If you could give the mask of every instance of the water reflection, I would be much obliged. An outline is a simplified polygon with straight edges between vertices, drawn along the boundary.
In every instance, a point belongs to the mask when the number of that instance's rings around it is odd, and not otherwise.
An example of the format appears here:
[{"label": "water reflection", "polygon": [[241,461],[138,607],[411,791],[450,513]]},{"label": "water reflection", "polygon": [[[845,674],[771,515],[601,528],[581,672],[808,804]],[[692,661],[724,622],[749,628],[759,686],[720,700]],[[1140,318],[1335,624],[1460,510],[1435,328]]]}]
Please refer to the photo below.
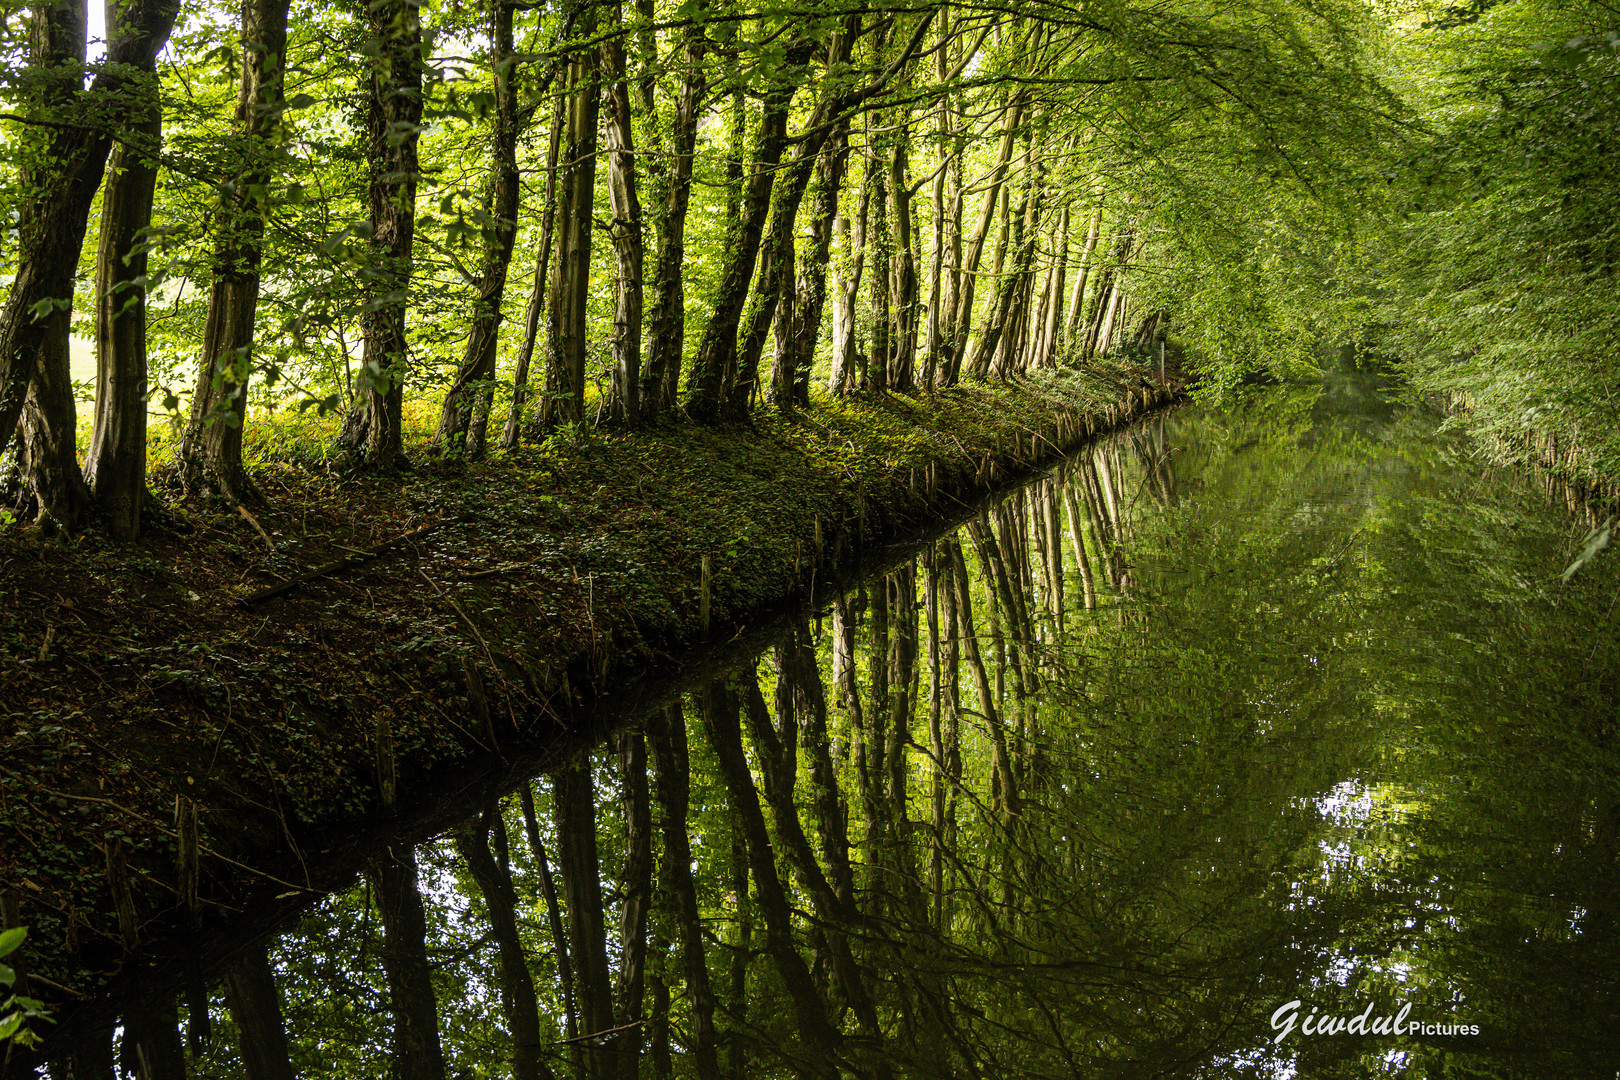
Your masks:
[{"label": "water reflection", "polygon": [[[1103,443],[798,624],[753,664],[651,714],[584,759],[525,785],[432,844],[374,853],[359,888],[331,897],[210,985],[129,1007],[117,1032],[123,1068],[151,1077],[563,1077],[1116,1077],[1613,1076],[1620,1065],[1617,996],[1616,576],[1608,559],[1562,585],[1557,577],[1582,527],[1523,480],[1484,473],[1458,448],[1360,383],[1266,393],[1226,412],[1182,411]],[[1404,1023],[1477,1026],[1479,1034],[1306,1034],[1311,1016],[1386,1022],[1408,1003]],[[60,1076],[111,1076],[115,1030],[109,1026],[62,1050]],[[1271,1019],[1290,1000],[1300,1026],[1284,1034]]]}]

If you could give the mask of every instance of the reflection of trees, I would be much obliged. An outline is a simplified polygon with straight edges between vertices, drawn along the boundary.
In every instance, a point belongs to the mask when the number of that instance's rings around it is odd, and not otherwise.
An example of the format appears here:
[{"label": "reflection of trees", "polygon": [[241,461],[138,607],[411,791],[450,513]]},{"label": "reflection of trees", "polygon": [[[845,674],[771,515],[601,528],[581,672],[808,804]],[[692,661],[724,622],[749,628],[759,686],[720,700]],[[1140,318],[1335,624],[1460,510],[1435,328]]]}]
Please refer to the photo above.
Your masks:
[{"label": "reflection of trees", "polygon": [[[1464,1000],[1505,1033],[1547,1028],[1569,1076],[1614,1056],[1596,1021],[1614,1012],[1616,829],[1612,709],[1617,655],[1599,582],[1561,593],[1555,610],[1512,583],[1534,579],[1539,549],[1502,538],[1532,522],[1507,495],[1472,514],[1445,511],[1422,453],[1394,463],[1360,439],[1302,438],[1309,401],[1138,430],[1103,444],[833,603],[825,618],[797,623],[752,667],[707,682],[593,754],[494,804],[439,843],[374,855],[363,888],[328,900],[264,955],[250,951],[226,977],[206,1075],[562,1076],[567,1078],[1268,1076],[1269,1011],[1296,996],[1330,1011],[1369,1002]],[[153,1077],[184,1074],[175,1006],[156,1001],[125,1016],[126,1045]],[[1389,1044],[1298,1041],[1300,1075],[1365,1076]],[[108,1076],[111,1028],[76,1051],[73,1076]],[[1405,1043],[1408,1061],[1443,1072],[1457,1047]],[[1375,967],[1395,958],[1410,983]]]}]

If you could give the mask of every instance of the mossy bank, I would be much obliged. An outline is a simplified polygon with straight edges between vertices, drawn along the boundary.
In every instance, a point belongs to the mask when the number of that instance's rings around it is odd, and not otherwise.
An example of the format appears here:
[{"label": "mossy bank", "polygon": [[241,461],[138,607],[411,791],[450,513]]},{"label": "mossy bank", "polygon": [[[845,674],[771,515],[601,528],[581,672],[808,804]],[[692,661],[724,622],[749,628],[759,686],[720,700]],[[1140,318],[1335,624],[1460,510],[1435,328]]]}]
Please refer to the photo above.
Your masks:
[{"label": "mossy bank", "polygon": [[[679,425],[644,433],[576,430],[476,465],[426,461],[402,477],[364,478],[288,465],[260,471],[270,508],[252,515],[201,503],[169,507],[165,525],[133,552],[88,535],[68,545],[11,528],[0,534],[0,836],[0,886],[21,897],[23,921],[32,927],[31,971],[67,988],[89,988],[115,975],[142,944],[190,919],[223,920],[258,893],[312,886],[305,852],[348,823],[383,820],[411,805],[437,774],[558,739],[635,668],[670,663],[697,642],[723,638],[872,546],[918,528],[1176,394],[1127,371],[1093,369],[1003,385],[971,385],[916,399],[891,396],[836,402],[730,429]],[[335,562],[343,565],[270,598],[263,593]]]}]

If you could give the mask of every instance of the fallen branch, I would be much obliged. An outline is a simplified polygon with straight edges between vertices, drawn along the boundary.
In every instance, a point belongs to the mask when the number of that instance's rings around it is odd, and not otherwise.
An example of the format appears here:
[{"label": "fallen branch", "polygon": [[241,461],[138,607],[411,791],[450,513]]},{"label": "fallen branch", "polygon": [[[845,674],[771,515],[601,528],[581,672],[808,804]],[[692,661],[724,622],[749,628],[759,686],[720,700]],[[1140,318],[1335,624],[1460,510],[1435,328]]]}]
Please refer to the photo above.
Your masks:
[{"label": "fallen branch", "polygon": [[296,576],[282,583],[238,599],[240,605],[248,607],[290,592],[311,581],[361,565],[389,552],[406,543],[444,526],[466,520],[467,515],[457,515],[419,528],[395,537],[372,547],[326,564]]}]

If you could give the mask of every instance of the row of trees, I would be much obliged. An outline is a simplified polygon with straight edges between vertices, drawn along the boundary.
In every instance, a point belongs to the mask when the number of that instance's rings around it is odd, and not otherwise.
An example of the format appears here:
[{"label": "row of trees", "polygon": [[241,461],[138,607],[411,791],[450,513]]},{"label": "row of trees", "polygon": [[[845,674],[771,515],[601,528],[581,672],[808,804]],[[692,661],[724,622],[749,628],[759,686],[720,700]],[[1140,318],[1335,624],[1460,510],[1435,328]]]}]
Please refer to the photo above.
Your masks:
[{"label": "row of trees", "polygon": [[[438,417],[432,446],[445,454],[483,454],[498,396],[509,408],[500,443],[587,419],[641,425],[677,411],[702,423],[741,417],[761,402],[789,411],[807,402],[811,367],[820,364],[830,391],[916,392],[1092,355],[1123,336],[1162,337],[1168,309],[1186,309],[1208,333],[1278,335],[1287,320],[1232,267],[1258,267],[1281,242],[1267,210],[1340,173],[1370,132],[1354,7],[1276,1],[1237,13],[1197,3],[1144,8],[1119,0],[1086,9],[949,5],[754,10],[712,3],[384,4],[332,8],[249,1],[237,12],[154,2],[110,11],[105,58],[87,61],[85,0],[31,8],[25,42],[11,40],[9,158],[17,243],[3,254],[16,271],[0,326],[0,428],[42,517],[75,528],[95,498],[120,536],[136,535],[145,487],[147,397],[190,406],[174,456],[185,489],[253,499],[242,465],[248,405],[316,404],[343,412],[341,443],[354,459],[386,470],[401,462],[406,397],[431,395]],[[81,476],[69,360],[75,306],[92,312],[97,366],[94,424]],[[95,280],[76,281],[87,224],[100,207]],[[1221,303],[1260,313],[1242,329],[1215,330]],[[518,251],[534,258],[528,296],[509,288]],[[1126,268],[1157,263],[1152,281]]]}]

